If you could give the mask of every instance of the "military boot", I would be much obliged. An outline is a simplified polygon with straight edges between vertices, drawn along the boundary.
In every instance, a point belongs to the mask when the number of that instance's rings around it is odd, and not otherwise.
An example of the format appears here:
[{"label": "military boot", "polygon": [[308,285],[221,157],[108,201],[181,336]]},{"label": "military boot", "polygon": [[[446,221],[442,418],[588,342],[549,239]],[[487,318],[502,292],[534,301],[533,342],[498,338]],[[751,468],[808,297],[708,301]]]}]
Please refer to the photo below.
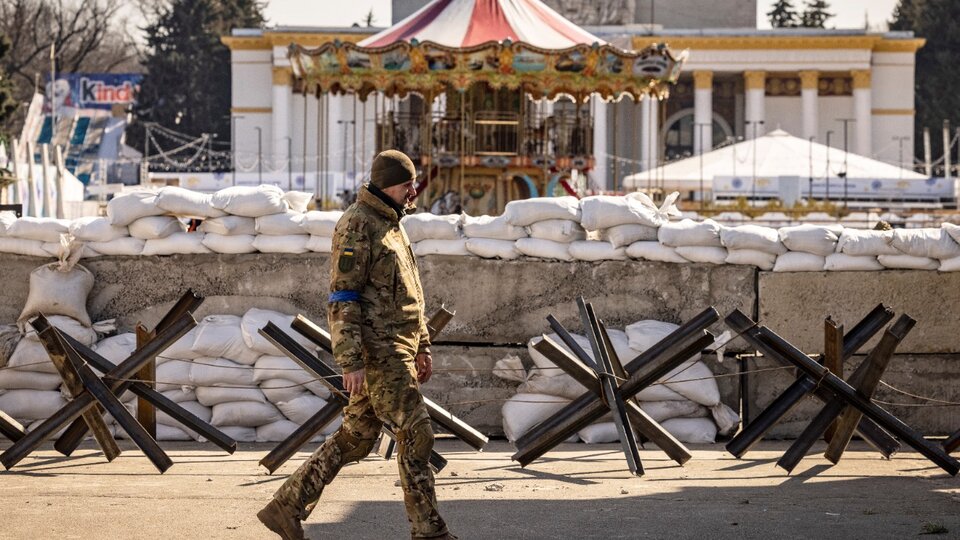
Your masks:
[{"label": "military boot", "polygon": [[280,536],[284,540],[304,540],[304,533],[299,519],[282,506],[280,502],[274,499],[258,513],[256,517],[269,529]]}]

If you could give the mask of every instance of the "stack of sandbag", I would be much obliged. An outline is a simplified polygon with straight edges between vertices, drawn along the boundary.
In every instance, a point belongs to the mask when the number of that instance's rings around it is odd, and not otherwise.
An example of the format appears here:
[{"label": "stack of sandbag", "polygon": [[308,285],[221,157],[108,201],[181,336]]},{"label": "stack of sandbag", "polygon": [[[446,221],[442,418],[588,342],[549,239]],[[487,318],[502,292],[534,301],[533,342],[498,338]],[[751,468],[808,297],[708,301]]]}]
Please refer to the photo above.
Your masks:
[{"label": "stack of sandbag", "polygon": [[466,249],[473,255],[484,258],[497,258],[509,260],[518,258],[522,255],[516,248],[516,241],[528,236],[525,228],[509,224],[505,215],[497,216],[481,216],[475,217],[464,215],[462,228],[466,241]]},{"label": "stack of sandbag", "polygon": [[[596,239],[577,241],[570,245],[570,253],[574,259],[588,261],[611,260],[622,260],[628,257],[643,258],[642,254],[646,252],[650,242],[657,243],[658,228],[668,223],[671,216],[680,215],[674,203],[679,194],[675,192],[666,199],[662,206],[658,208],[646,194],[636,193],[621,197],[615,196],[592,196],[581,199],[582,226],[593,234]],[[630,247],[635,244],[634,255],[629,255]]]},{"label": "stack of sandbag", "polygon": [[15,218],[14,214],[4,211],[0,216],[0,252],[40,257],[57,257],[61,248],[60,236],[69,232],[70,221],[66,220],[51,218],[27,217]]},{"label": "stack of sandbag", "polygon": [[320,253],[330,253],[332,246],[332,240],[336,225],[344,212],[338,211],[308,211],[304,216],[302,222],[303,230],[311,236],[306,246],[309,251]]},{"label": "stack of sandbag", "polygon": [[878,262],[886,268],[895,269],[906,269],[955,271],[960,264],[960,245],[957,240],[959,235],[960,227],[950,224],[944,224],[939,228],[894,229],[890,245],[900,253],[896,255],[887,254],[878,256]]},{"label": "stack of sandbag", "polygon": [[463,216],[455,214],[445,215],[436,215],[428,213],[418,213],[405,216],[401,219],[401,225],[411,243],[412,250],[417,256],[436,255],[457,255],[462,256],[471,254],[466,248],[466,240],[462,235]]},{"label": "stack of sandbag", "polygon": [[565,261],[573,260],[568,248],[573,241],[586,240],[586,232],[580,224],[581,212],[579,202],[574,196],[549,198],[536,198],[509,202],[505,207],[504,218],[507,224],[517,227],[525,227],[529,237],[516,239],[515,248],[524,255],[532,257]]},{"label": "stack of sandbag", "polygon": [[768,271],[773,269],[778,256],[787,252],[787,247],[781,242],[778,230],[758,225],[747,224],[731,227],[722,227],[720,231],[720,243],[727,249],[726,264],[749,265]]},{"label": "stack of sandbag", "polygon": [[697,263],[723,264],[727,261],[728,252],[722,243],[720,233],[725,228],[709,218],[699,222],[689,219],[685,219],[678,222],[666,223],[658,229],[658,239],[663,249],[673,249],[672,254],[667,251],[653,253],[654,257],[660,256],[664,259],[672,259],[674,255],[686,261]]},{"label": "stack of sandbag", "polygon": [[826,257],[836,252],[836,247],[843,230],[842,225],[821,225],[805,224],[796,226],[779,228],[779,235],[780,239],[789,251],[779,256],[772,271],[778,272],[823,271],[826,264]]}]

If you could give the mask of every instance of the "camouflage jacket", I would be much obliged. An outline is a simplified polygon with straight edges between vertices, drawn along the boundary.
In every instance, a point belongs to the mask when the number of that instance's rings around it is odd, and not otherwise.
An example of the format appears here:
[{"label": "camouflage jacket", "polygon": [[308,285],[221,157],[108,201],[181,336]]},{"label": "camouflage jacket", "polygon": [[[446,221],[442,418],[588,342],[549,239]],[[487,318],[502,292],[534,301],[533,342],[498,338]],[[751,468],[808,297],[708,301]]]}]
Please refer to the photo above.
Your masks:
[{"label": "camouflage jacket", "polygon": [[407,236],[399,222],[397,211],[370,191],[366,185],[359,190],[357,202],[348,208],[337,224],[332,243],[331,276],[328,316],[335,359],[345,373],[359,370],[369,361],[400,357],[411,358],[430,345],[424,313],[424,300],[417,264]]}]

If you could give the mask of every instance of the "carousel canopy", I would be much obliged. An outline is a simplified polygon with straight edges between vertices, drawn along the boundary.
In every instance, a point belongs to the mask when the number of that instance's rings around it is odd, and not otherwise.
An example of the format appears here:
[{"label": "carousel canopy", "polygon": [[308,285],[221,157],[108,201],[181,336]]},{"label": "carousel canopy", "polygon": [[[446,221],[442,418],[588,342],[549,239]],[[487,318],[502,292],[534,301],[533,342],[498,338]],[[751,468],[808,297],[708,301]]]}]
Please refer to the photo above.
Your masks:
[{"label": "carousel canopy", "polygon": [[604,41],[578,27],[538,0],[435,0],[394,26],[360,42],[362,47],[382,47],[402,41],[429,41],[449,47],[467,48],[493,41],[523,42],[541,49],[564,49],[582,44],[605,43]]}]

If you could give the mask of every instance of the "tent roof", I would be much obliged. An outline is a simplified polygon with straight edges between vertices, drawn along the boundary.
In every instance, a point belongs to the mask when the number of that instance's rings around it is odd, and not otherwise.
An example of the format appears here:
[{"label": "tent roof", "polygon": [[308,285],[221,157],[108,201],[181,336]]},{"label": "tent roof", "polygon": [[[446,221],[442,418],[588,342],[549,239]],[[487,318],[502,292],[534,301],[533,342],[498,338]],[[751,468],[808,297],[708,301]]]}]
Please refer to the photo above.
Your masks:
[{"label": "tent roof", "polygon": [[411,40],[430,41],[450,47],[465,48],[493,41],[499,42],[508,39],[514,42],[523,42],[542,49],[565,49],[581,44],[605,43],[603,40],[585,31],[563,17],[539,0],[435,0],[398,23],[360,42],[362,47],[380,47]]},{"label": "tent roof", "polygon": [[[836,178],[844,167],[844,151],[793,136],[779,128],[754,140],[749,140],[707,152],[702,155],[703,180],[711,183],[715,177],[753,176],[754,150],[756,148],[756,174],[758,178],[796,177],[805,178],[810,176],[812,162],[813,178],[824,178],[829,158],[830,178]],[[643,187],[650,176],[664,179],[664,189],[699,190],[701,175],[701,156],[697,155],[670,163],[657,168],[625,177],[623,184],[626,189]],[[928,177],[913,171],[853,153],[846,155],[847,178],[923,180]]]}]

